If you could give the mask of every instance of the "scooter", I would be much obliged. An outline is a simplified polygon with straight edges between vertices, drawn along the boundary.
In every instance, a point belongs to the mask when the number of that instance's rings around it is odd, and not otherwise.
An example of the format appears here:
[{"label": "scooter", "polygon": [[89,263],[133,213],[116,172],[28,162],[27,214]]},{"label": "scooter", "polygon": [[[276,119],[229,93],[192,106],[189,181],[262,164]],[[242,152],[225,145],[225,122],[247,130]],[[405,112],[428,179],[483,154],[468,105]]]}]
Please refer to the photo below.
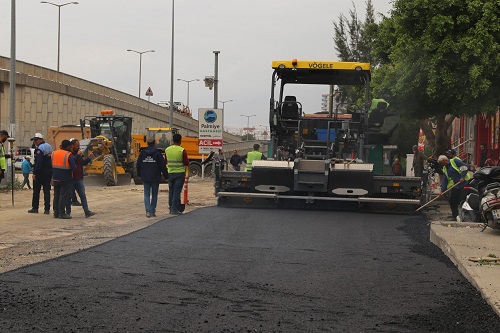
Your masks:
[{"label": "scooter", "polygon": [[463,189],[470,191],[465,200],[459,207],[459,215],[458,220],[465,222],[484,222],[483,232],[488,226],[493,229],[500,229],[500,167],[486,167],[482,168],[474,174],[473,179],[469,185]]}]

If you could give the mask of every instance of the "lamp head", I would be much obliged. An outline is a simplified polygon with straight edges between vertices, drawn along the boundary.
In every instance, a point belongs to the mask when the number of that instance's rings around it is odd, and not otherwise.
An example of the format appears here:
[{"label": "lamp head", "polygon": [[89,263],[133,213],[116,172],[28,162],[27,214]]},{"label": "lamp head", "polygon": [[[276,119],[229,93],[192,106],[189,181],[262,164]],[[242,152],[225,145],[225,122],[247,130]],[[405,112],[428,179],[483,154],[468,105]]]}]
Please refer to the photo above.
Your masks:
[{"label": "lamp head", "polygon": [[13,149],[15,140],[15,138],[10,137],[6,139],[9,141],[10,149]]}]

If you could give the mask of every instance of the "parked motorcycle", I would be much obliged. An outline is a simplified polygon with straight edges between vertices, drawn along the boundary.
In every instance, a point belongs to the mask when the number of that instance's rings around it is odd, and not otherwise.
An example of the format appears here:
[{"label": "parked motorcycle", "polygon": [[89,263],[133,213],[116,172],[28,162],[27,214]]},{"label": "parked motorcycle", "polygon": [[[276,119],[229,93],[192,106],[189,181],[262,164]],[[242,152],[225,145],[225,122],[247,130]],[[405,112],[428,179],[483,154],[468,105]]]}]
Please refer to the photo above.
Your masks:
[{"label": "parked motorcycle", "polygon": [[[471,182],[466,190],[470,191],[465,200],[459,207],[459,220],[465,222],[478,222],[482,221],[484,223],[483,232],[488,227],[495,229],[500,229],[500,167],[496,166],[492,167],[484,167],[475,173]],[[479,214],[480,219],[477,218]]]}]

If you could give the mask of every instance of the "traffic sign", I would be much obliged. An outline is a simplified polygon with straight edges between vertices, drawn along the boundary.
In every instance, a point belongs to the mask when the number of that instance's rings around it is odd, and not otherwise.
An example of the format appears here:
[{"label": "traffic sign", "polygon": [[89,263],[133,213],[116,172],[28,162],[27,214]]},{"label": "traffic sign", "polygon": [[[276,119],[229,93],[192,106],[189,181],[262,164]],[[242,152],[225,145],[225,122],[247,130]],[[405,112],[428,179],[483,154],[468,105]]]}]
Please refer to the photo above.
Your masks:
[{"label": "traffic sign", "polygon": [[145,94],[147,96],[153,96],[153,92],[151,88],[149,86]]},{"label": "traffic sign", "polygon": [[198,146],[205,147],[209,146],[212,147],[222,147],[223,143],[223,141],[222,140],[204,139],[199,139]]}]

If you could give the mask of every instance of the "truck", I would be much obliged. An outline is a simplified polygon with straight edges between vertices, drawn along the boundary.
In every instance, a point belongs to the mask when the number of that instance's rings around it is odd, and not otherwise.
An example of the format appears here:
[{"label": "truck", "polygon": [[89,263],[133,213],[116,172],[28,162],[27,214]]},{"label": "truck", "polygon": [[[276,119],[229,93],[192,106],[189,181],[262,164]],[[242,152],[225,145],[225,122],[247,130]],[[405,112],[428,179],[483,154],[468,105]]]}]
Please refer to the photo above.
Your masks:
[{"label": "truck", "polygon": [[[272,72],[269,118],[271,140],[268,159],[254,161],[250,172],[238,172],[222,170],[220,166],[215,165],[215,192],[219,206],[250,207],[287,207],[311,209],[334,209],[374,207],[383,211],[422,204],[425,197],[422,193],[422,178],[416,177],[394,176],[382,168],[385,150],[390,149],[389,140],[398,124],[398,114],[388,111],[387,104],[382,102],[370,113],[370,64],[357,62],[313,61],[292,59],[272,62]],[[321,85],[333,92],[333,87],[361,91],[361,103],[341,103],[327,112],[312,112],[315,110],[303,110],[301,101],[294,94],[287,95],[289,91],[300,92],[307,85]]]}]

